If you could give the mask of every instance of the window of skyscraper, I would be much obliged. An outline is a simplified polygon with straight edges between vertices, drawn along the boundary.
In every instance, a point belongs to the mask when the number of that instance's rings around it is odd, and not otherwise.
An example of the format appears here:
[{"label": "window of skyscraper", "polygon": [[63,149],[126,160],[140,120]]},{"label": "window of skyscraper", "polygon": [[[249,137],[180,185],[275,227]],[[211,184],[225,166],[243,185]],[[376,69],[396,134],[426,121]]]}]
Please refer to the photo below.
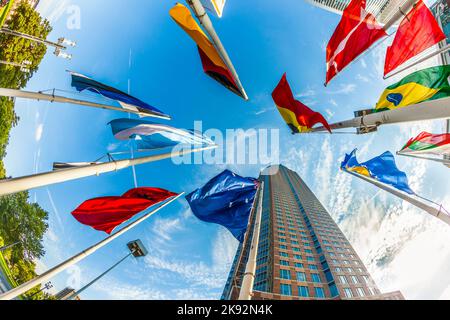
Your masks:
[{"label": "window of skyscraper", "polygon": [[339,279],[340,283],[345,284],[347,283],[347,280],[345,276],[341,275],[340,274]]},{"label": "window of skyscraper", "polygon": [[280,278],[285,279],[291,280],[289,279],[291,279],[291,275],[289,270],[281,269],[280,270]]},{"label": "window of skyscraper", "polygon": [[353,294],[350,288],[344,288],[344,293],[347,298],[352,298],[353,296]]},{"label": "window of skyscraper", "polygon": [[304,265],[302,263],[298,263],[298,262],[293,265],[297,268],[304,268]]},{"label": "window of skyscraper", "polygon": [[363,288],[357,288],[357,292],[360,297],[366,296],[365,295],[365,293]]},{"label": "window of skyscraper", "polygon": [[298,289],[298,295],[301,297],[309,297],[309,292],[308,287],[304,286],[299,286]]},{"label": "window of skyscraper", "polygon": [[302,282],[306,282],[306,274],[303,272],[298,272],[296,273],[297,277],[297,280]]},{"label": "window of skyscraper", "polygon": [[280,260],[280,265],[287,266],[289,266],[289,262],[285,260]]},{"label": "window of skyscraper", "polygon": [[315,292],[315,296],[318,298],[325,298],[325,296],[324,289],[322,288],[316,287],[314,288]]},{"label": "window of skyscraper", "polygon": [[291,296],[292,294],[292,290],[291,285],[285,284],[281,284],[280,287],[280,291],[282,295],[286,295]]},{"label": "window of skyscraper", "polygon": [[313,273],[311,274],[312,280],[315,283],[321,283],[320,275],[316,273]]}]

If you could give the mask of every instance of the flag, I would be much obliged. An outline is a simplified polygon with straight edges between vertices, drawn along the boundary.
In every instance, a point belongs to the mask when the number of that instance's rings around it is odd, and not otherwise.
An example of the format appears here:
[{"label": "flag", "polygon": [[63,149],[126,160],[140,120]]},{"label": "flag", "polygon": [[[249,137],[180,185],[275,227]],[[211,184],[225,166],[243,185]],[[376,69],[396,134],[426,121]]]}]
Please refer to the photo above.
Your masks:
[{"label": "flag", "polygon": [[99,94],[107,98],[117,101],[124,109],[142,112],[149,112],[153,114],[156,114],[167,117],[163,112],[152,106],[119,90],[96,81],[84,75],[78,73],[70,72],[72,77],[72,87],[76,88],[77,91],[81,92],[87,90],[94,93]]},{"label": "flag", "polygon": [[188,8],[183,5],[178,3],[170,11],[170,15],[174,20],[194,41],[197,45],[204,71],[208,75],[236,94],[242,97],[242,95],[231,73],[213,44],[193,18]]},{"label": "flag", "polygon": [[356,157],[356,153],[357,149],[354,149],[351,154],[346,154],[344,161],[341,164],[341,169],[345,171],[352,172],[368,177],[388,185],[412,195],[415,194],[408,185],[408,180],[406,174],[397,168],[394,157],[391,152],[387,151],[381,155],[363,163],[359,163]]},{"label": "flag", "polygon": [[428,8],[421,0],[419,0],[402,21],[399,26],[392,44],[387,50],[384,72],[385,76],[404,63],[413,57],[419,54],[425,50],[447,38],[439,26],[431,11]]},{"label": "flag", "polygon": [[428,154],[442,156],[450,156],[450,133],[442,134],[433,134],[426,132],[421,132],[417,137],[410,139],[406,145],[400,150],[399,154]]},{"label": "flag", "polygon": [[121,196],[116,196],[102,197],[88,200],[83,203],[76,209],[72,213],[75,219],[81,223],[89,226],[99,231],[103,231],[109,234],[119,225],[135,216],[137,214],[156,204],[166,200],[178,194],[162,189],[145,187],[130,190]]},{"label": "flag", "polygon": [[258,185],[257,180],[253,178],[245,178],[237,175],[229,170],[226,170],[215,177],[202,187],[187,195],[186,198],[195,216],[202,221],[219,224],[227,228],[238,241],[243,242]]},{"label": "flag", "polygon": [[320,123],[331,133],[331,129],[328,123],[320,113],[315,112],[299,101],[294,98],[292,91],[287,80],[286,72],[272,94],[273,99],[281,115],[287,124],[291,129],[293,133],[298,133],[309,132],[315,124]]},{"label": "flag", "polygon": [[215,143],[205,136],[193,130],[180,129],[165,125],[143,120],[122,118],[111,121],[110,123],[114,137],[119,140],[136,140],[137,148],[143,150],[148,150],[175,146],[179,144],[202,145],[212,145]]},{"label": "flag", "polygon": [[374,42],[387,35],[384,29],[379,25],[374,16],[366,11],[366,0],[352,0],[343,12],[341,20],[333,34],[327,46],[326,57],[327,66],[326,83],[327,84],[352,61],[371,46]]},{"label": "flag", "polygon": [[417,71],[407,76],[400,81],[386,88],[386,89],[382,94],[376,106],[376,111],[383,111],[387,109],[394,109],[432,100],[448,97],[450,96],[450,86],[449,82],[450,72],[450,65],[441,65]]},{"label": "flag", "polygon": [[[203,5],[209,9],[212,10],[214,10],[219,18],[221,18],[223,14],[223,10],[226,3],[226,0],[202,0]],[[211,7],[212,5],[212,9]]]}]

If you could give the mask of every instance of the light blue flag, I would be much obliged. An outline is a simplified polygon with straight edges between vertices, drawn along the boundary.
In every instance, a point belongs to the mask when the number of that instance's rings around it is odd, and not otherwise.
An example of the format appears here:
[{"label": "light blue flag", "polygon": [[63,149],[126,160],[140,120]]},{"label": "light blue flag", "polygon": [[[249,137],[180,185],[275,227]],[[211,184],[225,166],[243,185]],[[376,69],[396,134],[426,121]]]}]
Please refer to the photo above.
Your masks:
[{"label": "light blue flag", "polygon": [[117,140],[135,140],[138,150],[147,150],[171,147],[181,144],[194,145],[214,145],[214,142],[207,137],[193,130],[180,129],[165,125],[144,120],[123,118],[114,120],[109,123],[111,126],[113,134]]}]

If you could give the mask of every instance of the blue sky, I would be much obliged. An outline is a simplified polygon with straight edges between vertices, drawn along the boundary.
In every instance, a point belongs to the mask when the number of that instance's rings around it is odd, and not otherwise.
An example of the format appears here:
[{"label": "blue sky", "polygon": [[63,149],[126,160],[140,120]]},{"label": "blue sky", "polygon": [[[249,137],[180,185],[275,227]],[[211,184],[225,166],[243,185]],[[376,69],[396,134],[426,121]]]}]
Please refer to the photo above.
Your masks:
[{"label": "blue sky", "polygon": [[[382,291],[401,290],[407,298],[450,298],[450,276],[447,272],[450,256],[448,227],[422,212],[339,171],[338,167],[344,153],[359,147],[359,159],[366,160],[387,150],[394,152],[408,139],[423,130],[442,132],[444,125],[442,121],[383,127],[374,135],[291,135],[275,108],[270,94],[285,71],[297,98],[321,113],[331,122],[350,118],[355,110],[373,107],[384,87],[391,81],[382,81],[383,54],[387,43],[364,55],[324,88],[326,44],[339,20],[339,16],[314,7],[304,1],[282,0],[275,5],[269,0],[228,1],[223,18],[212,20],[230,55],[251,100],[246,102],[226,90],[203,74],[195,45],[169,17],[168,12],[174,3],[169,1],[67,0],[42,0],[38,8],[51,21],[54,28],[48,39],[56,39],[62,35],[77,42],[78,46],[70,50],[74,57],[72,61],[59,60],[49,52],[26,89],[33,90],[56,88],[71,91],[67,69],[83,73],[124,90],[130,85],[131,93],[173,116],[172,126],[191,128],[195,120],[202,120],[204,129],[263,128],[280,128],[280,161],[298,172],[312,188],[337,221],[371,272]],[[237,245],[236,241],[221,227],[200,222],[195,219],[184,200],[180,200],[148,221],[53,280],[57,290],[69,285],[78,288],[88,282],[126,254],[125,243],[141,238],[151,253],[144,259],[127,261],[81,296],[85,299],[219,299]],[[111,150],[123,150],[126,146],[117,144],[106,124],[124,114],[67,105],[18,100],[15,108],[20,117],[19,125],[13,129],[5,161],[8,174],[14,177],[51,170],[52,161],[91,161]],[[76,222],[70,212],[86,199],[108,195],[120,195],[134,186],[132,171],[128,170],[36,189],[30,192],[31,197],[50,213],[49,230],[45,237],[46,256],[39,262],[39,270],[44,271],[102,239],[106,236]],[[224,169],[223,165],[176,165],[168,160],[136,167],[138,185],[160,187],[179,192],[190,192]],[[398,159],[399,166],[409,174],[412,189],[450,207],[448,169],[438,164]],[[261,165],[235,165],[227,167],[242,175],[257,176]],[[73,8],[81,12],[81,29],[69,29],[67,23]]]}]

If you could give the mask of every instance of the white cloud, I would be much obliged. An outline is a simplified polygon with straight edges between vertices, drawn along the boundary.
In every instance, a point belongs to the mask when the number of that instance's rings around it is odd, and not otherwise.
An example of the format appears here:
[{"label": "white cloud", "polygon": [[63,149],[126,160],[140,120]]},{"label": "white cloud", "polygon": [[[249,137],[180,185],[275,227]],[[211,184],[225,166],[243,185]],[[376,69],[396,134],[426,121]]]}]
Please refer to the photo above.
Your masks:
[{"label": "white cloud", "polygon": [[36,142],[40,142],[41,141],[44,127],[44,125],[45,124],[41,123],[36,127],[35,136],[35,138]]},{"label": "white cloud", "polygon": [[361,58],[360,61],[362,67],[366,69],[367,68],[367,64],[364,58]]},{"label": "white cloud", "polygon": [[181,224],[181,220],[177,218],[175,219],[165,219],[157,218],[154,223],[152,229],[152,230],[156,235],[157,239],[159,239],[167,241],[172,240],[171,234],[174,232],[178,231],[183,229]]},{"label": "white cloud", "polygon": [[356,84],[341,84],[339,88],[333,91],[329,91],[326,93],[331,94],[349,94],[355,91],[356,87]]},{"label": "white cloud", "polygon": [[196,261],[192,259],[188,261],[173,259],[175,258],[165,258],[154,254],[148,255],[145,259],[147,268],[161,270],[169,271],[175,277],[171,280],[178,282],[177,278],[180,278],[190,286],[201,287],[208,289],[222,289],[225,282],[227,274],[231,266],[237,246],[237,242],[225,229],[220,229],[213,244],[211,254],[214,261],[210,266],[202,261]]},{"label": "white cloud", "polygon": [[301,92],[296,95],[296,97],[300,98],[311,97],[316,95],[316,91],[315,90],[311,88],[307,88],[306,90]]},{"label": "white cloud", "polygon": [[356,79],[356,80],[364,82],[370,82],[370,79],[366,76],[360,75],[362,74],[357,74]]},{"label": "white cloud", "polygon": [[109,299],[114,300],[165,300],[169,299],[166,293],[162,292],[158,290],[153,290],[149,288],[142,288],[137,286],[133,286],[128,284],[111,279],[100,281],[93,286],[94,289],[107,295]]}]

